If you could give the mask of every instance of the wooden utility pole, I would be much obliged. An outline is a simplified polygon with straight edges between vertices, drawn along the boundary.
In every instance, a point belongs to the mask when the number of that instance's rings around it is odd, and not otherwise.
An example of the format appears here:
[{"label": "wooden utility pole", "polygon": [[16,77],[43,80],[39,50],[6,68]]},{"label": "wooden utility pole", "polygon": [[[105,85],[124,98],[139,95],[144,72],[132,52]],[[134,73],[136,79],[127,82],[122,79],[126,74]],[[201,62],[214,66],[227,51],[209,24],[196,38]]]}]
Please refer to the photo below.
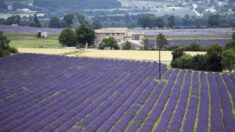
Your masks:
[{"label": "wooden utility pole", "polygon": [[160,45],[159,48],[159,80],[161,80],[161,55],[160,50],[161,52]]}]

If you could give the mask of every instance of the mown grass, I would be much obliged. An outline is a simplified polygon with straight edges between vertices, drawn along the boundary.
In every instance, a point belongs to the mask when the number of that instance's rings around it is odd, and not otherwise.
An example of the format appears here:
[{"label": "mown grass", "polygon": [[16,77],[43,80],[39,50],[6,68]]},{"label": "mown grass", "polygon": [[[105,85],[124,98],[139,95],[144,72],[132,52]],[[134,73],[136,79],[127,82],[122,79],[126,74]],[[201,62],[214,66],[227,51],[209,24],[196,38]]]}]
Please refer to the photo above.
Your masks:
[{"label": "mown grass", "polygon": [[48,37],[46,38],[37,38],[37,32],[4,32],[4,34],[9,38],[7,39],[14,40],[41,40],[39,39],[46,40],[57,40],[59,36],[60,33],[48,33]]},{"label": "mown grass", "polygon": [[11,46],[18,48],[39,48],[40,46],[44,46],[48,48],[56,48],[61,47],[61,45],[58,40],[47,40],[41,39],[37,39],[35,40],[11,40],[10,45]]}]

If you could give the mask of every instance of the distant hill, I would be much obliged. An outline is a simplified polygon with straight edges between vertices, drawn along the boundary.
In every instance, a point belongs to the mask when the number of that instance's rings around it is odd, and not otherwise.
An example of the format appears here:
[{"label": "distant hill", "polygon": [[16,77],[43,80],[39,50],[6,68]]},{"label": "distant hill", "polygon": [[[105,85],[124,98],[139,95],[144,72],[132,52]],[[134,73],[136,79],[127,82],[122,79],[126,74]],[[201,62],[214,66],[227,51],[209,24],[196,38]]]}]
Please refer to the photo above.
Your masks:
[{"label": "distant hill", "polygon": [[29,8],[29,6],[32,6],[33,9],[38,9],[46,11],[56,11],[54,12],[60,11],[58,12],[64,11],[68,12],[75,11],[80,11],[86,9],[103,9],[116,8],[121,7],[121,3],[116,0],[4,0],[6,5],[13,5],[14,8]]}]

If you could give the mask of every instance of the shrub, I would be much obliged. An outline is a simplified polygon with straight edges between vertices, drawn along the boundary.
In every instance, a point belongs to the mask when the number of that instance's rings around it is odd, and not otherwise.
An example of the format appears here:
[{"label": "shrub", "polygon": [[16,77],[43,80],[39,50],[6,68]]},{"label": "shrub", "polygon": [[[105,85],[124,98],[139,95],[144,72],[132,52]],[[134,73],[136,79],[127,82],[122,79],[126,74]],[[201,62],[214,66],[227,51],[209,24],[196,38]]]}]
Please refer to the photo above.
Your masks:
[{"label": "shrub", "polygon": [[4,35],[2,31],[0,31],[0,49],[5,50],[7,50],[9,47],[10,40]]},{"label": "shrub", "polygon": [[11,53],[18,53],[18,52],[17,48],[13,47],[9,47],[8,51]]},{"label": "shrub", "polygon": [[184,55],[184,48],[180,47],[180,48],[175,49],[172,51],[173,61],[180,57]]},{"label": "shrub", "polygon": [[230,42],[225,45],[225,49],[231,49],[235,50],[235,40],[234,40]]},{"label": "shrub", "polygon": [[222,61],[223,69],[228,69],[230,73],[231,71],[232,73],[232,71],[235,67],[235,51],[234,51],[230,49],[228,50],[223,51],[223,56]]},{"label": "shrub", "polygon": [[127,41],[124,46],[123,48],[124,50],[128,50],[132,49],[132,46],[130,42],[128,41]]},{"label": "shrub", "polygon": [[210,71],[222,71],[223,68],[222,67],[221,60],[222,62],[222,47],[217,44],[214,44],[210,46],[207,49],[207,70]]},{"label": "shrub", "polygon": [[182,56],[176,59],[175,62],[177,66],[177,68],[188,69],[192,69],[192,56],[187,55],[183,55],[185,56]]},{"label": "shrub", "polygon": [[185,51],[201,51],[202,50],[199,44],[198,44],[194,42],[192,43],[188,46],[185,46]]},{"label": "shrub", "polygon": [[64,28],[66,29],[62,29],[64,30],[60,33],[59,38],[59,42],[64,46],[76,46],[77,44],[77,40],[75,32],[68,28]]},{"label": "shrub", "polygon": [[5,54],[4,50],[0,49],[0,57],[4,57],[5,55]]},{"label": "shrub", "polygon": [[207,58],[205,55],[195,55],[197,56],[193,56],[191,61],[192,69],[197,70],[206,70]]},{"label": "shrub", "polygon": [[232,36],[232,40],[235,40],[235,33],[233,31]]},{"label": "shrub", "polygon": [[103,48],[109,47],[111,49],[120,49],[120,48],[116,40],[112,37],[107,37],[109,38],[104,38],[99,46],[100,49],[105,49]]}]

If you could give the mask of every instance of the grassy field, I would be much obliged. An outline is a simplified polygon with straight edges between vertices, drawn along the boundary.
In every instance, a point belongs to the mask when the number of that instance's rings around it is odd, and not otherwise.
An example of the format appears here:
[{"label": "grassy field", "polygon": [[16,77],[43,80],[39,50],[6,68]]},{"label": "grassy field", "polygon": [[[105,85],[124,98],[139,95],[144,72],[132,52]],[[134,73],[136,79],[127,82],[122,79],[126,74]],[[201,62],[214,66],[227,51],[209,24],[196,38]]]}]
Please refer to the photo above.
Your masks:
[{"label": "grassy field", "polygon": [[11,46],[18,48],[39,48],[41,46],[45,46],[49,48],[54,48],[61,47],[61,45],[58,40],[51,40],[41,39],[37,39],[35,40],[11,40],[10,45]]},{"label": "grassy field", "polygon": [[[5,35],[11,40],[41,40],[38,38],[37,37],[37,33],[35,32],[4,32]],[[46,40],[57,40],[59,36],[59,33],[48,33],[48,37],[46,38],[41,38],[41,39]]]},{"label": "grassy field", "polygon": [[[95,58],[101,58],[114,59],[129,60],[148,61],[159,61],[158,51],[140,51],[132,50],[128,51],[120,50],[96,50],[90,49],[86,50],[74,49],[59,49],[41,48],[18,48],[19,52],[22,53],[29,53],[46,54],[65,55],[70,55],[82,57]],[[162,51],[161,54],[161,61],[164,62],[168,63],[171,62],[172,58],[171,51]],[[205,54],[205,52],[186,52],[186,54],[194,55],[199,54]]]}]

